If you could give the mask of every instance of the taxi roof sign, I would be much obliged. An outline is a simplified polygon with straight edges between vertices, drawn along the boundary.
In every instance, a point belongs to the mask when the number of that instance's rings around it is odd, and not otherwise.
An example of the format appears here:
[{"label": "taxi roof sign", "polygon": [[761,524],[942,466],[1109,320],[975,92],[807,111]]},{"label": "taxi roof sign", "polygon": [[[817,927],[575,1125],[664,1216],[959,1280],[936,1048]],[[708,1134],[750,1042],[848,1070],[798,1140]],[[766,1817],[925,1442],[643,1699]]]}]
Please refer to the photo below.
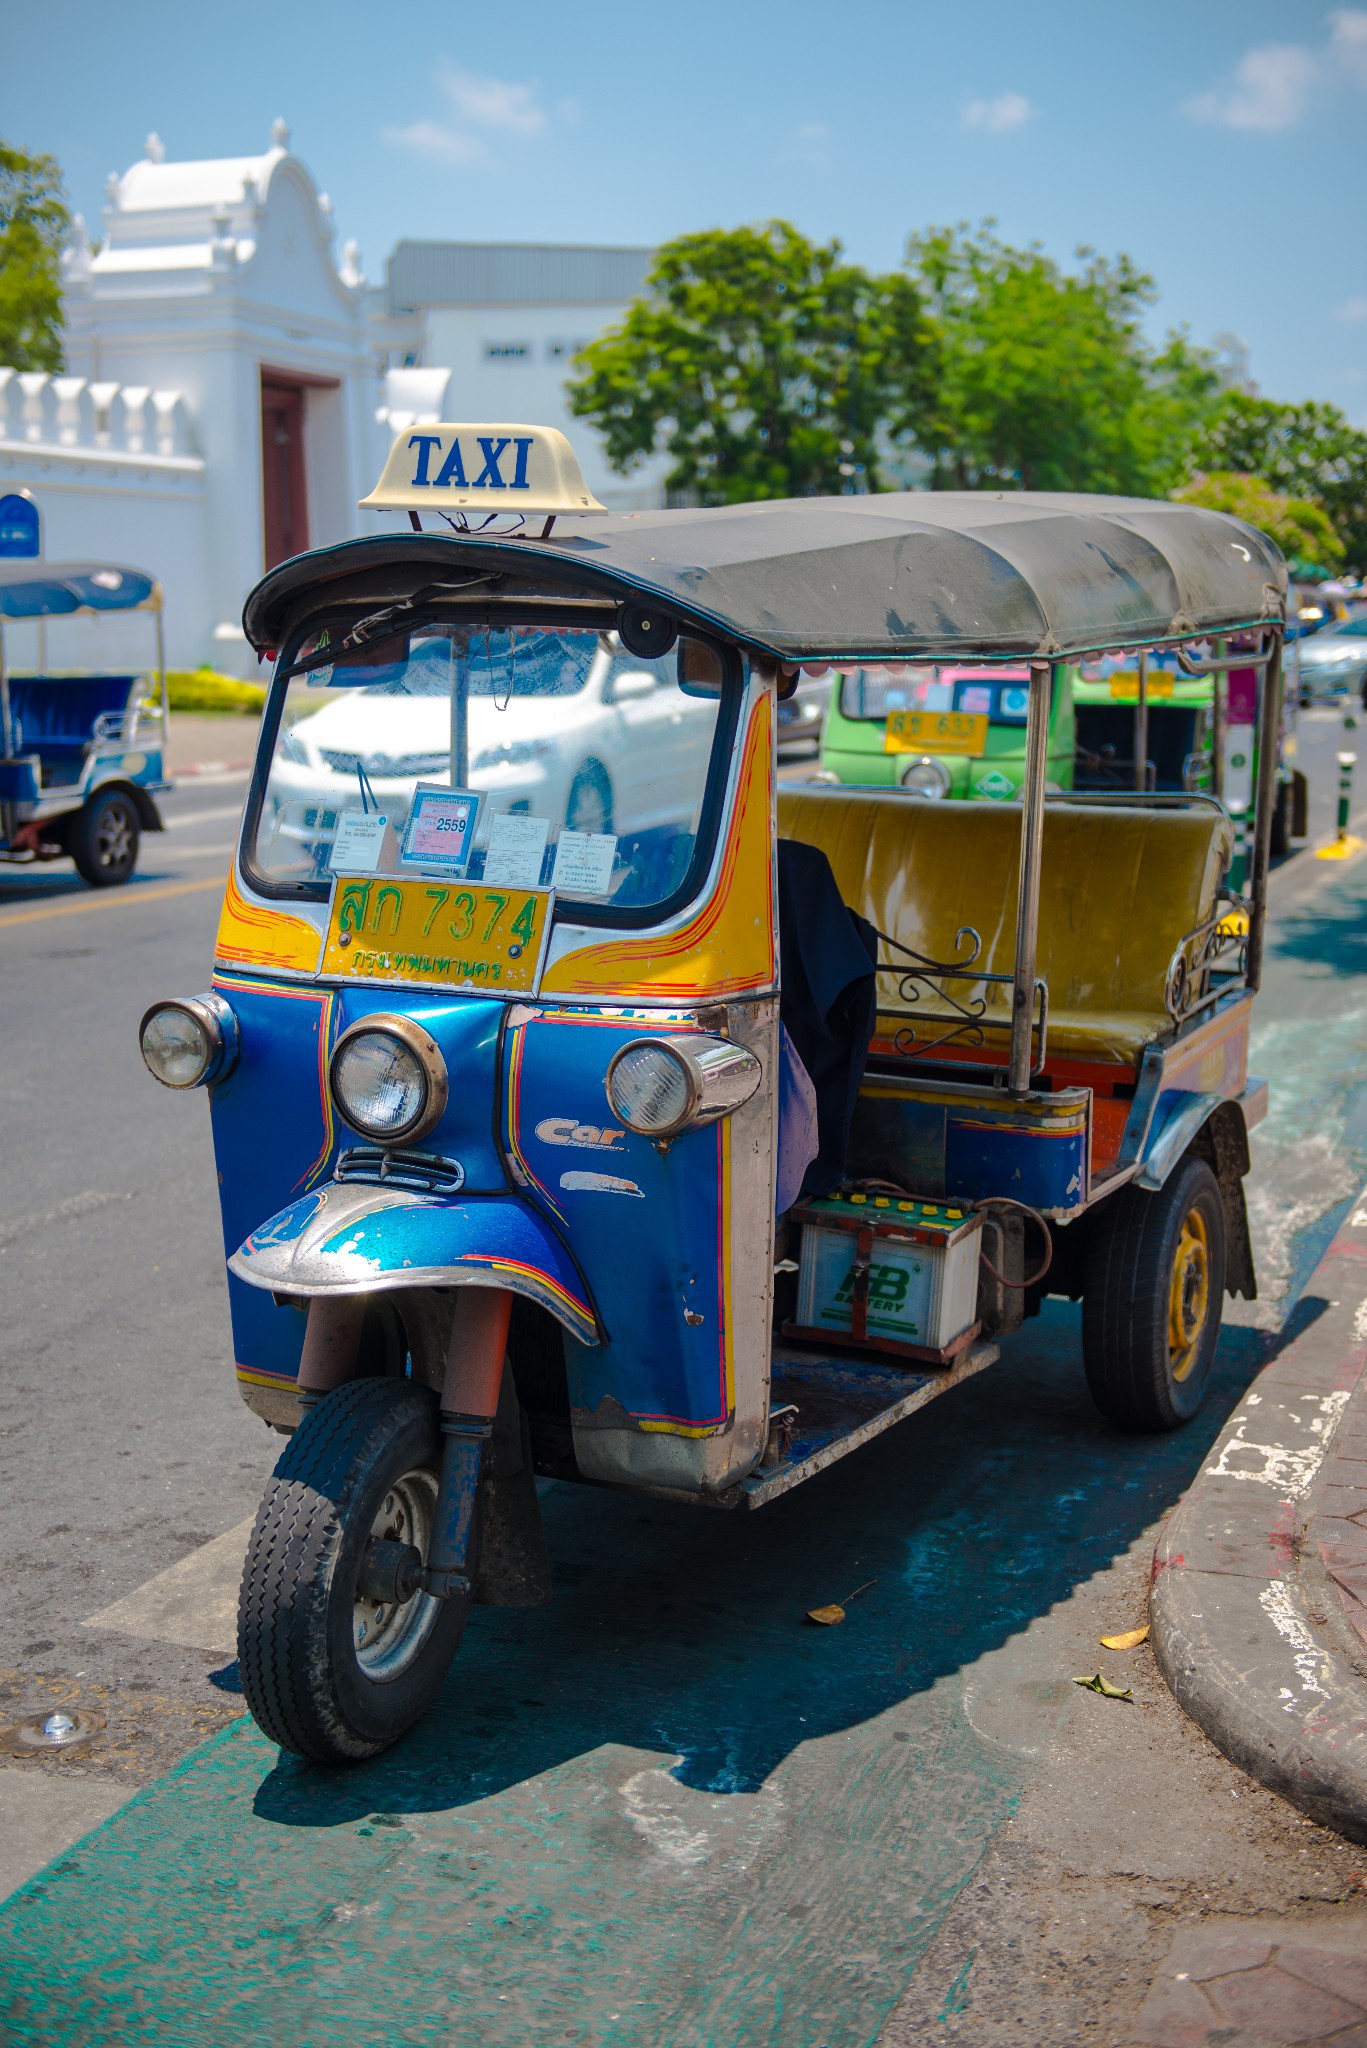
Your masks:
[{"label": "taxi roof sign", "polygon": [[606,514],[606,508],[589,494],[568,438],[552,427],[520,424],[438,423],[416,424],[397,435],[376,488],[359,502],[363,509],[486,515],[495,512],[593,515]]}]

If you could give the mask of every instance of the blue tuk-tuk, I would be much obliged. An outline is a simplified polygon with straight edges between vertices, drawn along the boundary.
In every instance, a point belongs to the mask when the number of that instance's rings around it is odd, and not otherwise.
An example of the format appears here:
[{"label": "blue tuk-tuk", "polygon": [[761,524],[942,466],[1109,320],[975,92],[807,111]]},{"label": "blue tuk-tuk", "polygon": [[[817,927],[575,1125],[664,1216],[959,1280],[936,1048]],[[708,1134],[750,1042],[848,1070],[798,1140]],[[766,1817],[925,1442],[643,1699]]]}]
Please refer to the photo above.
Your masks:
[{"label": "blue tuk-tuk", "polygon": [[[281,1746],[320,1761],[369,1756],[398,1737],[434,1699],[474,1598],[514,1606],[550,1597],[537,1476],[734,1509],[762,1507],[996,1359],[997,1340],[1054,1293],[1081,1301],[1081,1359],[1097,1405],[1123,1430],[1171,1429],[1198,1409],[1228,1294],[1256,1290],[1242,1183],[1267,1086],[1248,1075],[1249,1026],[1261,962],[1275,748],[1262,748],[1248,900],[1230,889],[1231,820],[1201,794],[1047,795],[1050,696],[1064,664],[1233,638],[1258,678],[1260,723],[1277,731],[1286,571],[1273,544],[1235,518],[1172,503],[1027,494],[904,494],[606,516],[589,497],[564,437],[533,427],[436,425],[399,436],[370,506],[408,513],[412,527],[322,549],[275,567],[246,602],[246,637],[276,664],[207,993],[149,1009],[141,1049],[157,1080],[210,1092],[240,1392],[288,1441],[256,1521],[241,1587],[239,1665],[250,1710]],[[1020,804],[930,804],[902,790],[778,785],[775,708],[807,665],[911,662],[1028,669],[1027,774]]]},{"label": "blue tuk-tuk", "polygon": [[[28,864],[70,856],[85,882],[97,888],[126,882],[135,870],[141,832],[164,829],[154,797],[171,786],[163,773],[169,730],[160,584],[146,572],[107,564],[59,564],[25,560],[0,563],[0,860]],[[47,621],[80,615],[99,617],[128,612],[148,612],[155,623],[155,669],[117,672],[48,672],[40,651],[39,673],[10,673],[6,667],[5,621],[38,621],[44,651]]]}]

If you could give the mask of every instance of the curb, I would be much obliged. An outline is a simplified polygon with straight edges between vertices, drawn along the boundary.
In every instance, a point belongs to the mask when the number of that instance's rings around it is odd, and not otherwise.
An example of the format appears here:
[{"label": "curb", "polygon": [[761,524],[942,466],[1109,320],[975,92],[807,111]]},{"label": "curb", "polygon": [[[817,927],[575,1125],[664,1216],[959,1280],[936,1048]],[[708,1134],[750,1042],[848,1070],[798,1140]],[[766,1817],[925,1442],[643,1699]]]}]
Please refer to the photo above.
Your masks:
[{"label": "curb", "polygon": [[1162,1674],[1179,1703],[1234,1762],[1312,1817],[1354,1840],[1367,1842],[1367,1196],[1364,1192],[1308,1282],[1272,1356],[1240,1403],[1195,1481],[1164,1525],[1154,1556],[1150,1612],[1153,1646]]}]

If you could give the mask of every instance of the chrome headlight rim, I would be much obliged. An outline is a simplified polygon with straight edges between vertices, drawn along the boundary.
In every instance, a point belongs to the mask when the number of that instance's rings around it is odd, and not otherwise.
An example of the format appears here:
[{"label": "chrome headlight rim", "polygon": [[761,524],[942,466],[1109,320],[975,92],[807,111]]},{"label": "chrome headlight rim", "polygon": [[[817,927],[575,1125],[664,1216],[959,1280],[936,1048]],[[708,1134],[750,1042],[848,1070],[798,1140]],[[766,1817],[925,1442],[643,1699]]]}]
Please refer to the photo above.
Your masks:
[{"label": "chrome headlight rim", "polygon": [[[741,1108],[758,1089],[764,1070],[754,1051],[732,1039],[710,1033],[675,1036],[659,1033],[635,1038],[619,1048],[610,1060],[605,1077],[605,1091],[614,1115],[635,1134],[665,1144],[689,1128],[710,1123]],[[644,1048],[668,1058],[682,1076],[686,1092],[684,1106],[668,1124],[645,1125],[629,1116],[620,1105],[613,1084],[618,1069],[631,1054]]]},{"label": "chrome headlight rim", "polygon": [[[159,1084],[179,1092],[195,1087],[206,1086],[223,1077],[236,1058],[238,1047],[237,1017],[225,1000],[213,990],[197,997],[162,999],[150,1006],[141,1017],[138,1032],[139,1048],[148,1071]],[[145,1041],[148,1027],[154,1019],[169,1012],[188,1016],[204,1036],[205,1056],[199,1071],[191,1078],[181,1081],[171,1080],[157,1070],[147,1056]]]},{"label": "chrome headlight rim", "polygon": [[[953,782],[952,774],[942,761],[933,756],[922,756],[908,763],[899,773],[898,786],[909,795],[930,801],[941,801],[951,793]],[[914,785],[908,780],[912,775],[921,773],[927,769],[932,771],[937,787],[930,789]]]},{"label": "chrome headlight rim", "polygon": [[[449,1096],[449,1075],[441,1050],[424,1026],[400,1013],[376,1012],[357,1020],[338,1036],[328,1062],[328,1092],[333,1105],[346,1124],[380,1147],[410,1144],[428,1134],[444,1116]],[[396,1041],[416,1060],[425,1081],[422,1102],[416,1114],[399,1126],[381,1129],[358,1118],[343,1098],[338,1083],[338,1067],[349,1046],[363,1036],[382,1036]]]}]

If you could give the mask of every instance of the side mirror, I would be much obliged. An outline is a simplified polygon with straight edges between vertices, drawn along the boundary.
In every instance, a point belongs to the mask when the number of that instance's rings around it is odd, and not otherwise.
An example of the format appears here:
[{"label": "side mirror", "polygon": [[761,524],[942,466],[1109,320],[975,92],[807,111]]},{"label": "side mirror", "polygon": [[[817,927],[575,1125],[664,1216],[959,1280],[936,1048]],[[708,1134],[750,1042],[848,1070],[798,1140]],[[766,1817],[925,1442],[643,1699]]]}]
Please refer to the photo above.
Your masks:
[{"label": "side mirror", "polygon": [[714,648],[696,640],[680,639],[676,660],[676,678],[679,689],[686,696],[698,699],[715,699],[720,696],[723,684],[723,668],[720,653]]}]

